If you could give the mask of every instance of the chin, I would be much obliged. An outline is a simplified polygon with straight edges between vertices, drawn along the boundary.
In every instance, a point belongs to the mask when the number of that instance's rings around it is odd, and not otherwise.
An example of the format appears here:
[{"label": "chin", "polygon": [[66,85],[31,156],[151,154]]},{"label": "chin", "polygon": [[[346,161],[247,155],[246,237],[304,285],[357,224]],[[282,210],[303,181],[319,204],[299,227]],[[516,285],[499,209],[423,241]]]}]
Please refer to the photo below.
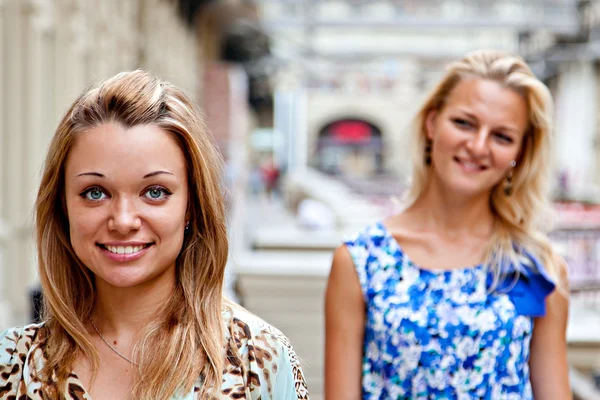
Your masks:
[{"label": "chin", "polygon": [[473,198],[480,197],[484,195],[489,195],[491,192],[490,188],[471,185],[449,185],[447,189],[450,193],[461,196],[467,198]]},{"label": "chin", "polygon": [[152,273],[143,268],[127,267],[127,270],[116,271],[108,269],[101,274],[96,274],[96,277],[101,279],[109,285],[116,288],[130,288],[150,282],[160,276],[160,273]]}]

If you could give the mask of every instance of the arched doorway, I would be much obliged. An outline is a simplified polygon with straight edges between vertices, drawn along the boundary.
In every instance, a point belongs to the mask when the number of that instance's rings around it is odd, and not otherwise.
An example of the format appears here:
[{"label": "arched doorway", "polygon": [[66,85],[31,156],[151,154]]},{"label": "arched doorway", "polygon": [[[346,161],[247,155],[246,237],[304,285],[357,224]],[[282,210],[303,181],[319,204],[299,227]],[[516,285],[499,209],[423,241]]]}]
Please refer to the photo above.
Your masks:
[{"label": "arched doorway", "polygon": [[361,177],[372,176],[383,172],[382,147],[382,132],[377,126],[365,120],[357,118],[346,118],[333,121],[322,128],[319,133],[317,145],[317,169],[328,174]]}]

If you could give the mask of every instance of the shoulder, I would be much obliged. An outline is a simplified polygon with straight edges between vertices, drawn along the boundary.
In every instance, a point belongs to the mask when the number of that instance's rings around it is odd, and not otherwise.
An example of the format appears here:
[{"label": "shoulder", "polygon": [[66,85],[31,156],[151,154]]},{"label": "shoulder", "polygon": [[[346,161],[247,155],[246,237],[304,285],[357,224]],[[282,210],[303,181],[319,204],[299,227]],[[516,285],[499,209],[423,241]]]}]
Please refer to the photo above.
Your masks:
[{"label": "shoulder", "polygon": [[16,362],[20,355],[28,353],[32,346],[39,338],[38,334],[44,324],[32,324],[27,326],[10,328],[0,333],[0,368],[12,362]]},{"label": "shoulder", "polygon": [[256,390],[260,390],[263,395],[263,399],[283,400],[308,398],[305,380],[300,362],[289,339],[278,329],[241,307],[233,304],[224,314],[227,325],[228,338],[236,354],[233,358],[238,361],[231,362],[232,366],[241,361],[243,369],[248,370],[253,377],[249,384]]},{"label": "shoulder", "polygon": [[[500,279],[496,288],[505,291],[514,304],[518,314],[527,315],[534,317],[541,317],[547,314],[547,301],[551,296],[557,287],[556,278],[548,272],[548,266],[543,263],[540,258],[532,252],[526,250],[522,250],[518,257],[518,262],[512,262],[505,264],[501,273]],[[555,262],[554,258],[550,261]],[[550,268],[555,267],[552,264]]]},{"label": "shoulder", "polygon": [[39,340],[42,324],[32,324],[27,326],[11,328],[0,333],[0,387],[9,387],[15,385],[23,378],[25,360],[29,357],[30,353],[38,346],[34,346]]},{"label": "shoulder", "polygon": [[389,252],[391,239],[382,221],[377,221],[366,226],[366,227],[343,240],[343,245],[341,247],[346,249],[350,256],[349,259],[343,250],[338,249],[334,255],[334,261],[341,258],[344,261],[351,261],[359,271],[365,269],[373,262],[381,257],[385,257]]},{"label": "shoulder", "polygon": [[228,331],[234,335],[234,340],[240,344],[244,342],[265,335],[264,339],[279,348],[289,345],[287,338],[276,328],[242,307],[237,305],[230,305],[223,315],[228,323]]},{"label": "shoulder", "polygon": [[379,221],[371,223],[358,231],[351,234],[346,237],[342,242],[348,246],[358,246],[367,247],[373,243],[377,244],[386,237],[386,231],[384,227],[383,222]]},{"label": "shoulder", "polygon": [[566,264],[555,256],[549,261],[553,265],[546,265],[542,260],[542,258],[529,251],[524,250],[520,256],[521,266],[521,272],[534,283],[535,288],[540,291],[541,297],[544,298],[554,291],[557,285],[557,280],[561,279],[561,276],[557,276],[553,273],[559,264],[563,269]]}]

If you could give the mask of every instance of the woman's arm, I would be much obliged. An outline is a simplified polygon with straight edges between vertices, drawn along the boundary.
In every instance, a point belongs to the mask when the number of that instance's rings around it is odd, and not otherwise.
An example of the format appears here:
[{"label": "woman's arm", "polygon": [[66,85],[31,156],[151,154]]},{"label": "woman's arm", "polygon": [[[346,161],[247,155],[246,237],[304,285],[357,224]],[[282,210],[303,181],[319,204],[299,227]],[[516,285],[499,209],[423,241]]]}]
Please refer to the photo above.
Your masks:
[{"label": "woman's arm", "polygon": [[325,326],[326,330],[325,351],[325,400],[357,400],[361,398],[361,386],[363,346],[365,317],[365,306],[359,280],[354,268],[353,261],[346,247],[342,246],[335,251],[325,296]]},{"label": "woman's arm", "polygon": [[[533,394],[536,399],[542,399],[559,400],[572,399],[568,370],[566,332],[568,319],[569,305],[569,294],[557,289],[546,298],[546,315],[535,320],[530,350],[530,371]],[[567,283],[566,265],[563,264],[561,280]],[[564,288],[567,293],[569,288]]]}]

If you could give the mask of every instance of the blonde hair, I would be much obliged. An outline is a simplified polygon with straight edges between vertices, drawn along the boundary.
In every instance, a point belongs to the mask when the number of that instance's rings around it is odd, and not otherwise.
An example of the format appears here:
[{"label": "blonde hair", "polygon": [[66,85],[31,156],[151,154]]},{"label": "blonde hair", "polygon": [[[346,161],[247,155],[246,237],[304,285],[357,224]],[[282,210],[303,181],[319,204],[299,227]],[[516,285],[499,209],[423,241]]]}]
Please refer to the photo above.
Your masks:
[{"label": "blonde hair", "polygon": [[65,200],[65,162],[78,134],[103,123],[115,122],[127,128],[144,124],[154,124],[173,136],[185,155],[189,190],[188,209],[191,223],[176,261],[176,283],[173,295],[146,329],[134,351],[141,372],[132,389],[131,399],[164,399],[191,388],[200,376],[203,381],[202,395],[211,396],[207,388],[218,389],[221,384],[225,353],[225,335],[222,314],[222,286],[228,250],[222,195],[220,191],[222,161],[210,138],[199,111],[181,90],[145,72],[139,70],[120,74],[87,91],[74,102],[61,121],[50,144],[37,197],[35,215],[40,280],[43,288],[46,325],[48,332],[45,350],[48,360],[41,372],[45,383],[55,374],[61,396],[77,354],[81,352],[91,362],[94,378],[98,370],[99,358],[85,327],[91,316],[95,295],[93,274],[78,258],[70,242]]},{"label": "blonde hair", "polygon": [[449,95],[460,82],[469,79],[483,79],[493,81],[522,95],[528,105],[528,127],[525,134],[520,154],[513,172],[513,194],[506,197],[501,181],[493,188],[490,199],[490,206],[496,217],[496,227],[488,249],[486,262],[494,274],[496,284],[502,272],[501,268],[508,260],[518,266],[524,252],[529,252],[543,264],[557,283],[561,284],[562,266],[552,248],[547,235],[551,211],[549,199],[549,184],[553,103],[549,90],[532,72],[523,59],[517,56],[490,50],[481,50],[470,53],[462,59],[449,65],[445,75],[428,96],[416,117],[413,156],[412,182],[406,198],[405,206],[409,207],[422,195],[428,184],[431,170],[422,160],[427,143],[426,130],[426,119],[430,113],[442,110]]}]

